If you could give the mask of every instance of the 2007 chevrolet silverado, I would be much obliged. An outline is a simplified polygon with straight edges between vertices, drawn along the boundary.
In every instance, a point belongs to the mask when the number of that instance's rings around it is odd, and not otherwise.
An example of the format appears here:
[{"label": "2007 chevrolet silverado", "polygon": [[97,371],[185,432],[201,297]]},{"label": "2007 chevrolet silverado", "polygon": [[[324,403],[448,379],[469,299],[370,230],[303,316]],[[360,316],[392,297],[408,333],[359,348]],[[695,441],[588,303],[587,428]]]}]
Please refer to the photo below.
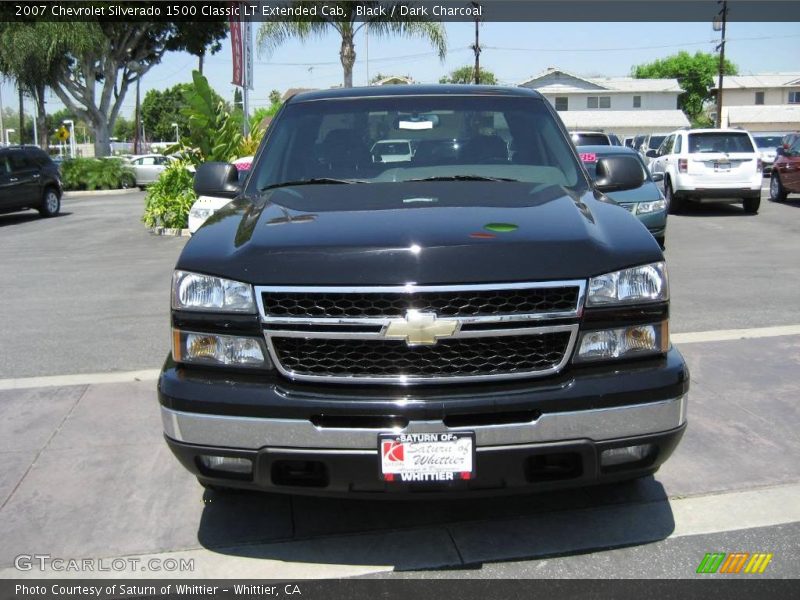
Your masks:
[{"label": "2007 chevrolet silverado", "polygon": [[392,494],[532,491],[641,477],[653,473],[671,454],[685,430],[689,374],[683,359],[669,341],[669,289],[663,253],[645,227],[603,193],[640,186],[644,176],[640,163],[626,156],[601,158],[592,184],[557,114],[539,93],[517,88],[417,85],[330,90],[297,95],[283,105],[268,132],[241,187],[234,166],[210,162],[198,168],[194,187],[199,194],[233,198],[190,239],[177,263],[172,286],[172,350],[164,365],[158,388],[166,440],[175,455],[206,487],[260,489],[274,492],[384,496]]}]

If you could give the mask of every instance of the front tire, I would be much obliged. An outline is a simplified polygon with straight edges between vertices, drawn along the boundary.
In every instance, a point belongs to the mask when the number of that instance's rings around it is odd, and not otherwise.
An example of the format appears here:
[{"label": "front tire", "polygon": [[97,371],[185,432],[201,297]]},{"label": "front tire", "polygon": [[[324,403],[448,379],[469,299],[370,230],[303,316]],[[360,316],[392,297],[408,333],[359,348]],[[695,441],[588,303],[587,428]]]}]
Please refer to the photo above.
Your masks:
[{"label": "front tire", "polygon": [[773,173],[770,180],[770,200],[774,202],[782,202],[786,200],[788,194],[783,186],[777,173]]},{"label": "front tire", "polygon": [[747,198],[743,200],[743,208],[745,213],[748,214],[753,215],[757,214],[760,206],[761,198]]},{"label": "front tire", "polygon": [[680,214],[685,211],[685,200],[680,197],[676,197],[672,188],[671,181],[667,178],[664,183],[664,195],[667,205],[669,214]]},{"label": "front tire", "polygon": [[655,239],[659,245],[662,250],[665,250],[665,237],[663,236],[657,236],[659,237],[655,237]]},{"label": "front tire", "polygon": [[38,210],[42,217],[48,218],[56,216],[60,211],[60,198],[57,192],[54,188],[50,187],[45,189],[44,195],[40,206]]}]

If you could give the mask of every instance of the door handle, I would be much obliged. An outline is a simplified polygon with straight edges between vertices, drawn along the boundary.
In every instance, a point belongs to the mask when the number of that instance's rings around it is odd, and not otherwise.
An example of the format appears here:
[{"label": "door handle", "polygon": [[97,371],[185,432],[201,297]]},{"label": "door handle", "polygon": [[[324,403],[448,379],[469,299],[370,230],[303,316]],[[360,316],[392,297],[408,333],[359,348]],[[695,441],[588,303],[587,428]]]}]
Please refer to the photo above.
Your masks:
[{"label": "door handle", "polygon": [[34,180],[35,179],[39,179],[40,175],[40,174],[37,173],[32,176]]},{"label": "door handle", "polygon": [[9,182],[11,182],[11,183],[19,181],[19,179],[17,178],[9,178]]}]

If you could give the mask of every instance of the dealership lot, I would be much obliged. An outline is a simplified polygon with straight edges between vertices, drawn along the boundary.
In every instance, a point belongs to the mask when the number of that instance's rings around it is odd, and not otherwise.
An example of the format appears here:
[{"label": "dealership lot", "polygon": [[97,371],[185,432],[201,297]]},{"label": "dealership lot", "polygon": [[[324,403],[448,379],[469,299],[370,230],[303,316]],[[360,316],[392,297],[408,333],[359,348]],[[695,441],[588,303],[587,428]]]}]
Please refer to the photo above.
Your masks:
[{"label": "dealership lot", "polygon": [[[5,290],[0,335],[0,480],[0,577],[24,575],[13,568],[16,555],[42,553],[63,557],[182,557],[195,559],[194,576],[319,577],[370,575],[395,570],[426,576],[523,577],[581,576],[690,577],[707,551],[774,552],[767,576],[799,576],[800,473],[798,424],[800,391],[800,320],[796,310],[800,264],[800,198],[781,205],[767,202],[765,188],[760,215],[744,216],[740,206],[705,205],[685,215],[670,217],[666,243],[672,290],[671,330],[693,373],[688,430],[681,447],[655,477],[627,485],[531,496],[458,501],[368,502],[205,492],[173,459],[162,440],[153,378],[168,348],[168,278],[185,239],[150,236],[141,224],[142,193],[64,200],[63,217],[42,221],[35,213],[0,216],[0,241],[7,259],[0,268]],[[134,568],[130,575],[153,575]]]}]

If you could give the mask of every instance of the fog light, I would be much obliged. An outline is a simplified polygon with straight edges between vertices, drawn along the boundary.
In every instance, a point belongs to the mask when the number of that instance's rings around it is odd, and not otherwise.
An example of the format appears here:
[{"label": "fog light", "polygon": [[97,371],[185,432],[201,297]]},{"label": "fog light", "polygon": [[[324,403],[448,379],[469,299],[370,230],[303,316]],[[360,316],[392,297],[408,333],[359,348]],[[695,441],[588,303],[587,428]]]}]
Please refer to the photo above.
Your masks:
[{"label": "fog light", "polygon": [[200,464],[207,469],[213,471],[222,471],[240,475],[251,475],[253,468],[253,464],[251,459],[245,458],[222,456],[206,455],[200,455]]},{"label": "fog light", "polygon": [[643,444],[609,449],[602,451],[600,458],[600,464],[602,468],[612,467],[625,464],[641,462],[650,458],[654,454],[655,446],[652,444]]}]

